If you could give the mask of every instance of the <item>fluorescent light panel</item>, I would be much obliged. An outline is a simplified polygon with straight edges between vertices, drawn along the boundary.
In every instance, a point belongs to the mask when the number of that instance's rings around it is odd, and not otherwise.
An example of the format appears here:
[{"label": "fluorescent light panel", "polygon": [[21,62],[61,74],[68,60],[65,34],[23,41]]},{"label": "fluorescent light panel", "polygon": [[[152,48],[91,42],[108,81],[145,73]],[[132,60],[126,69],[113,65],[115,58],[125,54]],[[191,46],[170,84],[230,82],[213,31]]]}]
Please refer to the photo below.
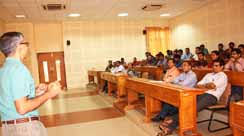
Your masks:
[{"label": "fluorescent light panel", "polygon": [[128,13],[119,13],[118,15],[119,17],[123,17],[128,16]]},{"label": "fluorescent light panel", "polygon": [[80,17],[80,14],[78,13],[72,13],[67,16],[71,17]]},{"label": "fluorescent light panel", "polygon": [[26,18],[26,16],[24,15],[16,15],[16,18]]},{"label": "fluorescent light panel", "polygon": [[160,15],[162,17],[169,17],[171,15],[169,13],[165,13]]}]

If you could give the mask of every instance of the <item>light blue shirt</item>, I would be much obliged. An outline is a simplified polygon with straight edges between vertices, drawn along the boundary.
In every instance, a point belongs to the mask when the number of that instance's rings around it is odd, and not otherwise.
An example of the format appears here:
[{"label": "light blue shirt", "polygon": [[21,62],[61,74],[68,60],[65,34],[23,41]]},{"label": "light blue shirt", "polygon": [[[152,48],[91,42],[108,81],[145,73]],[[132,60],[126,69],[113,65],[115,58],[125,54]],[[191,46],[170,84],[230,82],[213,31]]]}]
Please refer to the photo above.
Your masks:
[{"label": "light blue shirt", "polygon": [[194,87],[196,85],[197,81],[197,77],[195,73],[191,70],[190,71],[186,73],[185,72],[181,73],[177,78],[176,76],[175,80],[173,80],[173,83],[176,84],[187,87]]},{"label": "light blue shirt", "polygon": [[187,54],[182,55],[181,59],[183,60],[187,60],[192,59],[190,58],[194,55],[191,53]]},{"label": "light blue shirt", "polygon": [[18,118],[23,118],[35,116],[39,116],[39,112],[36,110],[30,112],[25,114],[26,115],[20,115],[16,110],[15,104],[15,100],[17,100],[21,98],[26,97],[30,99],[35,97],[35,86],[34,81],[30,73],[24,64],[19,60],[12,58],[7,58],[2,68],[0,68],[0,113],[1,119],[2,121],[20,119]]}]

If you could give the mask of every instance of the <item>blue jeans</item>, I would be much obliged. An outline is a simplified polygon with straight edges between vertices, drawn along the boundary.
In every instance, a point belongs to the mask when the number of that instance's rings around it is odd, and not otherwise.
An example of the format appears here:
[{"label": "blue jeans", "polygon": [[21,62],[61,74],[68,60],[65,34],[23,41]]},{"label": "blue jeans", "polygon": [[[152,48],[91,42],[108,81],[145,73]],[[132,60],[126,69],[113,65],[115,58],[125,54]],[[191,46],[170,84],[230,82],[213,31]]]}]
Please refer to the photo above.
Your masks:
[{"label": "blue jeans", "polygon": [[164,119],[166,116],[171,116],[178,113],[178,108],[175,107],[169,104],[165,103],[163,103],[163,107],[159,114],[160,118]]},{"label": "blue jeans", "polygon": [[238,101],[243,100],[243,87],[239,86],[233,86],[235,85],[231,86],[231,97],[236,101]]}]

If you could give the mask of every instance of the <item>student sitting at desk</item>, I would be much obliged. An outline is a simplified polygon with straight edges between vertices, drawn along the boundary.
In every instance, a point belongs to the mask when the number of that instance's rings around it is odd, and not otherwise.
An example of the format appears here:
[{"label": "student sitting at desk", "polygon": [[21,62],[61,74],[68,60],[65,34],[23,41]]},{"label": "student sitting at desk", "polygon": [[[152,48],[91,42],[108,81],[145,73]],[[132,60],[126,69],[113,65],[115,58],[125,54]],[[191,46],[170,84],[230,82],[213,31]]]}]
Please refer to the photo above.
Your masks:
[{"label": "student sitting at desk", "polygon": [[[196,86],[198,88],[206,89],[209,90],[205,93],[201,95],[197,96],[197,112],[198,112],[209,106],[214,105],[215,105],[220,98],[224,92],[226,88],[227,84],[227,77],[225,73],[223,72],[224,66],[224,61],[222,60],[214,60],[213,65],[213,73],[209,73],[206,75],[204,77]],[[165,136],[171,134],[177,127],[179,123],[179,117],[178,113],[175,114],[169,117],[166,117],[160,126],[161,131],[162,130],[157,136]]]},{"label": "student sitting at desk", "polygon": [[[177,84],[183,86],[189,87],[193,87],[195,86],[197,82],[197,78],[195,73],[191,70],[192,67],[189,61],[184,61],[183,64],[183,72],[171,82],[174,84]],[[164,120],[165,117],[169,115],[172,115],[178,112],[178,109],[175,107],[169,104],[165,103],[163,104],[163,108],[159,114],[153,118],[152,117],[152,121],[157,122],[162,121],[160,120]]]},{"label": "student sitting at desk", "polygon": [[172,82],[180,73],[178,69],[176,68],[175,64],[175,60],[173,59],[169,59],[168,62],[168,66],[169,68],[166,73],[163,79],[163,81],[168,82]]}]

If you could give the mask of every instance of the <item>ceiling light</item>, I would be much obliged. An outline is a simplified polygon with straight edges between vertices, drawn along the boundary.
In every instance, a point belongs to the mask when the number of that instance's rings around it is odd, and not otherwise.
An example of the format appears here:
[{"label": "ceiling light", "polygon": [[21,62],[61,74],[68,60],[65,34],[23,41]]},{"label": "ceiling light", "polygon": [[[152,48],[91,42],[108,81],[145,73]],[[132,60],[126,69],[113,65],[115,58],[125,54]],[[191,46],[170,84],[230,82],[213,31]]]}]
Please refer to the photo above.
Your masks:
[{"label": "ceiling light", "polygon": [[71,17],[79,17],[81,15],[78,13],[72,13],[67,16]]},{"label": "ceiling light", "polygon": [[128,13],[119,13],[118,15],[119,17],[123,17],[128,16]]},{"label": "ceiling light", "polygon": [[171,15],[167,13],[159,15],[162,17],[169,17]]},{"label": "ceiling light", "polygon": [[25,18],[27,16],[23,15],[16,15],[16,18]]}]

